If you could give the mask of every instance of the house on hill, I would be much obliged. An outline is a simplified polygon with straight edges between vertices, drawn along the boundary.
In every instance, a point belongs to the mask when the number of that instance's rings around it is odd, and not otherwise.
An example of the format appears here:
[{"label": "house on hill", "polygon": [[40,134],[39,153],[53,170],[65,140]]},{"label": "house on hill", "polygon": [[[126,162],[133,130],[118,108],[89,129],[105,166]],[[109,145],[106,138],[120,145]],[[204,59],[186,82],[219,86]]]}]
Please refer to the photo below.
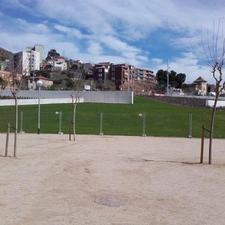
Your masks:
[{"label": "house on hill", "polygon": [[194,90],[197,95],[203,95],[201,96],[207,95],[207,82],[208,81],[204,80],[201,76],[199,77],[193,82]]},{"label": "house on hill", "polygon": [[42,85],[43,83],[42,87],[45,89],[46,89],[52,86],[53,85],[53,81],[52,81],[45,77],[41,76],[36,76],[38,77],[27,77],[27,83],[28,89],[33,89],[33,90],[37,89],[37,82],[38,80],[42,81]]}]

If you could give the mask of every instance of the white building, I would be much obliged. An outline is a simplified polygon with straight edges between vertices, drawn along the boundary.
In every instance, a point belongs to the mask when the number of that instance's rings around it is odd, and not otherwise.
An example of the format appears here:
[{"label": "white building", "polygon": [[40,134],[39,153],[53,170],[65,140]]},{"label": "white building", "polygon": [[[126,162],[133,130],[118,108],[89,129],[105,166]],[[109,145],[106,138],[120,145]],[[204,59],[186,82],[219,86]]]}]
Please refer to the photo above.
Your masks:
[{"label": "white building", "polygon": [[23,75],[30,75],[31,72],[36,70],[40,70],[40,53],[31,49],[32,48],[27,48],[26,50],[22,52],[22,64],[23,72],[22,70]]},{"label": "white building", "polygon": [[67,70],[67,63],[64,57],[58,57],[58,58],[54,60],[54,64],[53,67],[57,70],[58,70],[62,71]]},{"label": "white building", "polygon": [[44,46],[42,45],[36,44],[33,49],[35,51],[40,53],[40,62],[42,63],[45,59],[45,53]]},{"label": "white building", "polygon": [[40,70],[40,53],[36,51],[32,50],[32,48],[25,48],[27,49],[22,52],[20,52],[14,55],[14,67],[17,71],[17,72],[22,74],[24,76],[30,76],[31,72],[36,70]]},{"label": "white building", "polygon": [[53,66],[52,67],[52,70],[55,71],[62,71],[67,70],[67,63],[64,57],[58,56],[60,57],[57,57],[47,60],[46,64],[49,65]]}]

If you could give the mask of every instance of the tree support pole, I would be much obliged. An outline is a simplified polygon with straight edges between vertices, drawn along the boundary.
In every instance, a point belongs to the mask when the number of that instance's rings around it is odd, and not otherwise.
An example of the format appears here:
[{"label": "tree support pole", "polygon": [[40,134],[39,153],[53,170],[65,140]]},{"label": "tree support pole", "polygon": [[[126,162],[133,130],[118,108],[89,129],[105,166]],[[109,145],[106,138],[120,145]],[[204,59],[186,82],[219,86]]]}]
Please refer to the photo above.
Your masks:
[{"label": "tree support pole", "polygon": [[8,123],[7,132],[6,139],[5,152],[5,157],[9,156],[8,155],[8,147],[9,141],[10,127],[10,123]]},{"label": "tree support pole", "polygon": [[200,160],[200,164],[204,163],[203,162],[204,150],[204,144],[205,130],[204,125],[202,126],[201,139],[201,147]]},{"label": "tree support pole", "polygon": [[17,96],[15,96],[15,124],[14,139],[14,152],[13,156],[16,157],[17,149],[17,140],[18,126],[18,107]]}]

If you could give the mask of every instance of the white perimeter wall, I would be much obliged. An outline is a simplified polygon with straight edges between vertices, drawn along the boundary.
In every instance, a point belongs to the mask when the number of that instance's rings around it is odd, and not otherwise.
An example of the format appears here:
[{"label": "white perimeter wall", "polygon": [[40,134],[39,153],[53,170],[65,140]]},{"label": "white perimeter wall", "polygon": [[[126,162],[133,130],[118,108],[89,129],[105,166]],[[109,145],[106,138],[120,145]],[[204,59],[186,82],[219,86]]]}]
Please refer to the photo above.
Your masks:
[{"label": "white perimeter wall", "polygon": [[[82,98],[84,102],[105,103],[116,103],[129,104],[133,104],[133,92],[131,91],[83,91],[79,92],[71,91],[53,91],[41,90],[40,93],[40,98],[43,99],[52,99],[57,98],[55,99],[70,98],[71,100],[71,96],[75,96]],[[38,91],[30,90],[28,91],[22,90],[18,92],[18,97],[27,98],[34,98],[34,99],[38,98]],[[8,96],[12,97],[11,91],[3,90],[0,93],[1,96]]]},{"label": "white perimeter wall", "polygon": [[[217,108],[221,107],[225,107],[225,101],[219,100],[218,100],[217,104]],[[207,100],[206,102],[206,106],[213,107],[214,103],[214,100]]]},{"label": "white perimeter wall", "polygon": [[[50,99],[52,98],[48,99],[40,99],[40,104],[59,104],[68,103],[72,103],[72,102],[71,98],[64,98],[58,99],[54,98]],[[37,105],[38,103],[38,99],[18,99],[18,105]],[[0,106],[11,106],[15,104],[14,99],[11,99],[7,100],[0,100]],[[85,99],[81,98],[79,100],[80,103],[84,102],[84,100]]]}]

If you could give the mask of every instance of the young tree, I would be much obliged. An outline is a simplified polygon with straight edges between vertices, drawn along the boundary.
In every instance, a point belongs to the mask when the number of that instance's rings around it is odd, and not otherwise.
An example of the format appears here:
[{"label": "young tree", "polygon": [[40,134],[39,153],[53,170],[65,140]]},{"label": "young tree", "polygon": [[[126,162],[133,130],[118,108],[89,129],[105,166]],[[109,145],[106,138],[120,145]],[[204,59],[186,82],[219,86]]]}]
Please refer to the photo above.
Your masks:
[{"label": "young tree", "polygon": [[[13,82],[10,88],[12,95],[12,96],[14,99],[14,115],[15,119],[14,136],[14,157],[16,157],[17,149],[17,143],[18,125],[18,93],[21,89],[24,79],[25,78],[27,74],[22,72],[22,74],[20,74],[21,70],[21,67],[22,57],[20,57],[16,59],[18,60],[13,59],[10,68],[10,70]],[[19,78],[19,74],[21,75]]]},{"label": "young tree", "polygon": [[211,114],[210,125],[209,132],[210,130],[209,143],[209,164],[211,164],[212,158],[212,145],[214,133],[214,127],[216,112],[216,110],[218,99],[221,93],[225,87],[225,83],[223,80],[223,71],[225,60],[225,37],[223,33],[223,22],[222,24],[220,20],[216,26],[214,23],[213,29],[212,31],[208,31],[205,40],[203,40],[203,45],[204,53],[206,54],[208,63],[211,69],[211,73],[213,78],[215,81],[215,87],[216,85],[215,92],[215,97],[213,106]]},{"label": "young tree", "polygon": [[70,78],[72,83],[72,90],[74,90],[73,94],[71,95],[73,108],[73,116],[72,120],[73,128],[72,126],[73,132],[73,139],[75,142],[76,128],[76,118],[77,106],[80,101],[80,91],[83,90],[83,75],[82,73],[78,73],[76,77],[72,78]]},{"label": "young tree", "polygon": [[16,83],[17,74],[15,69],[13,68],[12,67],[11,74],[11,75],[13,79],[13,83],[11,88],[10,88],[12,95],[14,99],[14,109],[15,115],[14,113],[15,119],[14,136],[14,157],[16,157],[17,147],[17,141],[18,125],[18,101],[17,96],[18,92],[18,88],[16,84],[17,82]]}]

